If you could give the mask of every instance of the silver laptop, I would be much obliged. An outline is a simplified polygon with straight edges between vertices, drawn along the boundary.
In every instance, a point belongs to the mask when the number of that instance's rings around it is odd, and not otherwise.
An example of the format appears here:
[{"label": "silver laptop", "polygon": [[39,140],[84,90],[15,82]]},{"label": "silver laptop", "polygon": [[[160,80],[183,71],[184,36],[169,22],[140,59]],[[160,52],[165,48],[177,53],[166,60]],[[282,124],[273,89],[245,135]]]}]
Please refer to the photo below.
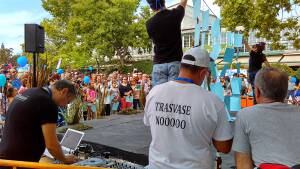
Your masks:
[{"label": "silver laptop", "polygon": [[[64,136],[61,141],[60,144],[64,154],[71,154],[76,150],[80,143],[84,135],[84,132],[79,131],[71,129],[68,129],[64,135]],[[44,155],[50,158],[54,158],[49,152],[46,148]]]}]

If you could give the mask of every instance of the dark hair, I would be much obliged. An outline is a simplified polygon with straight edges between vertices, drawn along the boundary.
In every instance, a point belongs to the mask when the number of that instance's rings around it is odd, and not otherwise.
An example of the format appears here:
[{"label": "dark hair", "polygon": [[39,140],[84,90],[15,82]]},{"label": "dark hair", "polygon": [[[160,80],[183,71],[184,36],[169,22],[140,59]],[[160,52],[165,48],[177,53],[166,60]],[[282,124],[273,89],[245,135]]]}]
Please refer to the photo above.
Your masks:
[{"label": "dark hair", "polygon": [[257,44],[256,45],[258,52],[262,52],[265,48],[266,43],[264,42],[260,42]]},{"label": "dark hair", "polygon": [[225,76],[224,79],[225,81],[230,82],[230,80],[229,76]]},{"label": "dark hair", "polygon": [[9,87],[7,90],[7,97],[14,97],[13,94],[16,89],[12,87]]},{"label": "dark hair", "polygon": [[147,0],[148,4],[149,4],[151,9],[154,10],[159,10],[165,7],[165,0]]},{"label": "dark hair", "polygon": [[71,82],[67,80],[59,80],[55,82],[53,86],[56,90],[60,91],[66,88],[68,89],[68,94],[74,96],[78,95],[77,94],[77,91],[74,84]]}]

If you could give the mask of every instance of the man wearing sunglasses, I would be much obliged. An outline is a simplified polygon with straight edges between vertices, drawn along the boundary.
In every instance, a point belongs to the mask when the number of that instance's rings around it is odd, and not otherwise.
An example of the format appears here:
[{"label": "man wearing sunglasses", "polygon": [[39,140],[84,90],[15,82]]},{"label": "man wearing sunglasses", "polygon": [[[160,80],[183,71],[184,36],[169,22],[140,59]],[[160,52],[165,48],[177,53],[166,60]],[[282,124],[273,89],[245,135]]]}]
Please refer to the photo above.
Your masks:
[{"label": "man wearing sunglasses", "polygon": [[22,85],[21,80],[17,77],[17,73],[19,73],[15,70],[17,69],[10,69],[10,78],[9,78],[13,87],[18,90],[20,89]]}]

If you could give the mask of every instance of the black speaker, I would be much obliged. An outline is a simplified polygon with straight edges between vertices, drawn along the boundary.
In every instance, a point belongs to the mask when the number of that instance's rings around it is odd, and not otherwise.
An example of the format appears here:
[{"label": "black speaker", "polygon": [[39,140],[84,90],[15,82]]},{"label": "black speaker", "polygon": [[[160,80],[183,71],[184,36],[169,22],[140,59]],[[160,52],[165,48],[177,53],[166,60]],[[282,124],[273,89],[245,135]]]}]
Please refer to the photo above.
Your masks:
[{"label": "black speaker", "polygon": [[44,43],[45,37],[44,28],[41,26],[37,24],[25,24],[25,52],[34,53],[44,53],[44,48],[45,50]]}]

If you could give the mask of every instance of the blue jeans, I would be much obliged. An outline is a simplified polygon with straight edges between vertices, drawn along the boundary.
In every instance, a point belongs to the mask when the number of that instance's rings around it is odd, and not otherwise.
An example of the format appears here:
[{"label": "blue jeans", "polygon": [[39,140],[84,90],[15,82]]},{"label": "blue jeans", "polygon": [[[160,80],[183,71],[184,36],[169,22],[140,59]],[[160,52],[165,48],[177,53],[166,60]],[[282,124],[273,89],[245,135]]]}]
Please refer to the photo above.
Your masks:
[{"label": "blue jeans", "polygon": [[179,61],[175,61],[175,62],[166,63],[162,64],[155,64],[153,65],[152,78],[153,88],[156,84],[157,85],[173,80],[174,80],[178,77],[179,73],[180,62]]},{"label": "blue jeans", "polygon": [[251,85],[253,93],[253,98],[254,104],[257,104],[255,96],[255,89],[254,85],[255,77],[257,73],[258,72],[248,72],[248,80]]}]

